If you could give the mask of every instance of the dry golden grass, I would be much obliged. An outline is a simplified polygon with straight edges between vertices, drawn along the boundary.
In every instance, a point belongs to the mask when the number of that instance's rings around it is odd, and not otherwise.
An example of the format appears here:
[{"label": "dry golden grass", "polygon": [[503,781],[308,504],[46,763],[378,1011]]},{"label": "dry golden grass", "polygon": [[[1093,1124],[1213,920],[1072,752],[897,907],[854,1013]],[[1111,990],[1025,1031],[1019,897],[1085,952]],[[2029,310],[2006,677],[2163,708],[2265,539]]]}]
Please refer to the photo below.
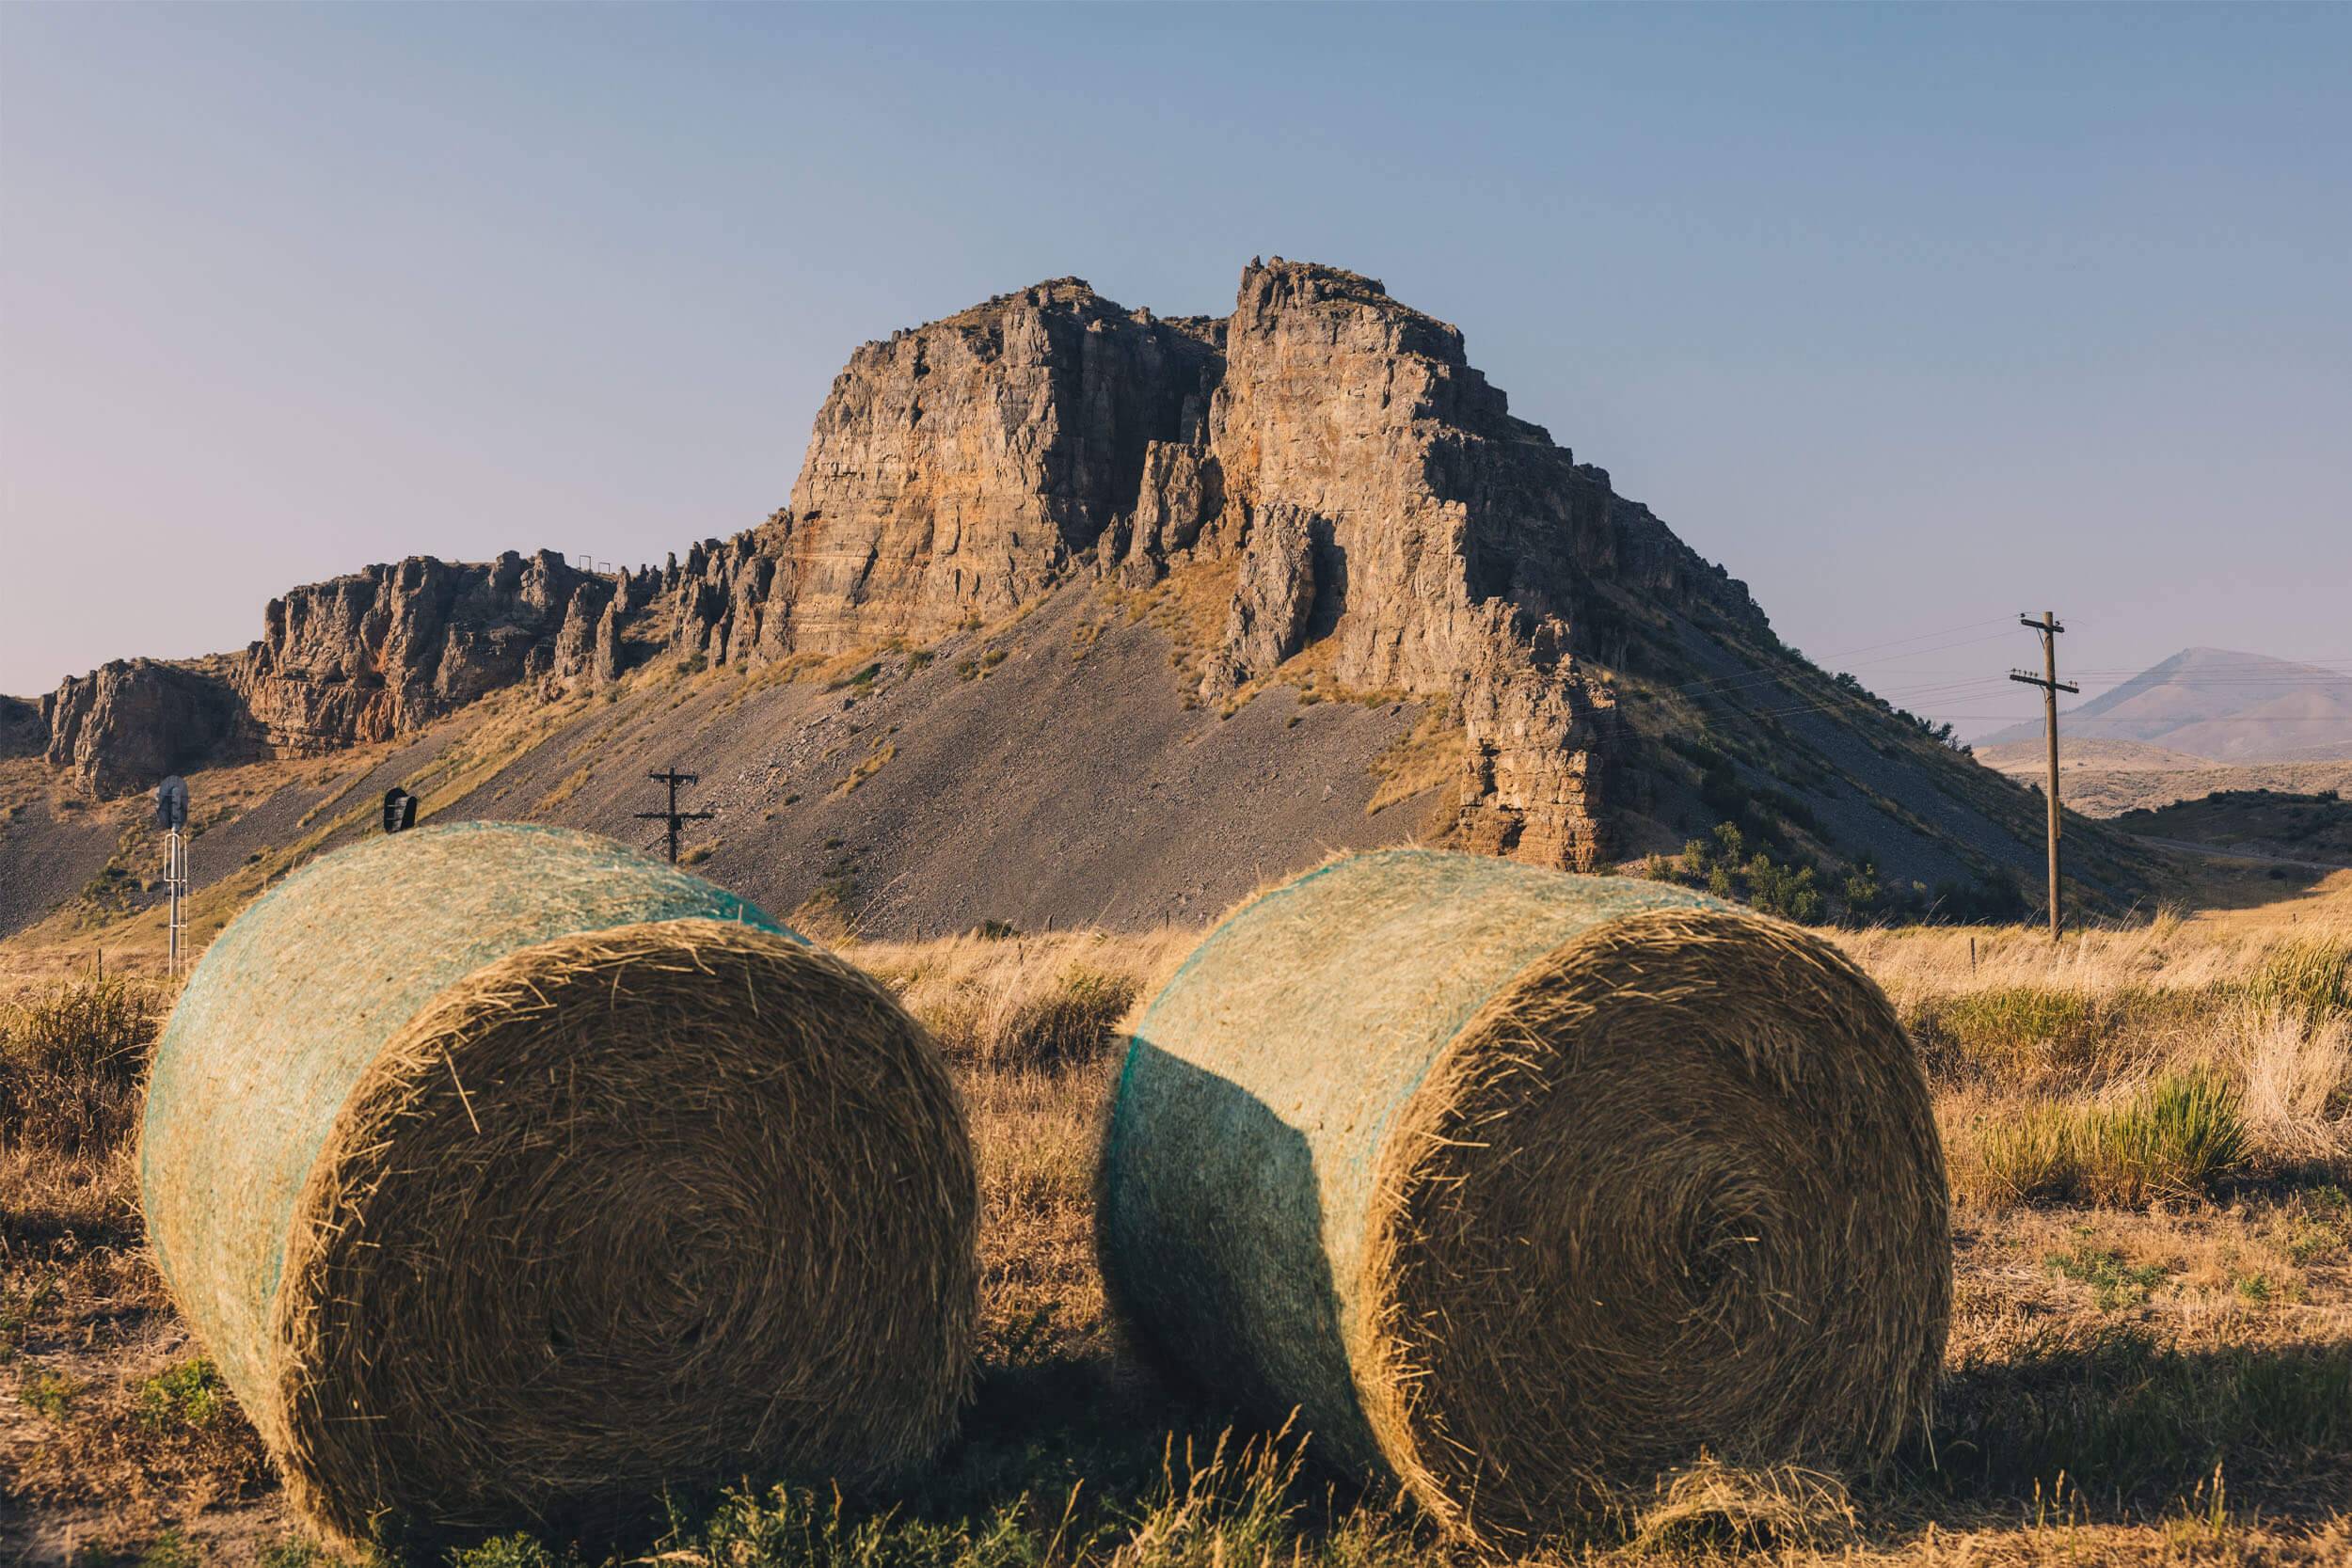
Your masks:
[{"label": "dry golden grass", "polygon": [[[1364,810],[1367,816],[1429,790],[1461,784],[1467,764],[1468,737],[1459,723],[1454,721],[1444,704],[1427,704],[1413,728],[1375,759],[1372,768],[1376,785]],[[1450,812],[1457,800],[1440,800],[1440,812]]]},{"label": "dry golden grass", "polygon": [[1200,933],[1184,927],[1164,927],[1153,932],[1116,936],[1099,932],[971,934],[930,942],[862,943],[848,949],[848,957],[898,990],[909,1007],[938,1037],[952,1061],[966,1067],[1024,1069],[1093,1061],[1108,1050],[1113,1030],[1136,1001],[1153,991],[1197,942]]},{"label": "dry golden grass", "polygon": [[[1188,562],[1172,569],[1158,584],[1138,592],[1109,590],[1105,599],[1116,609],[1124,609],[1130,622],[1143,622],[1166,633],[1171,641],[1170,663],[1187,691],[1199,683],[1202,663],[1219,640],[1238,576],[1238,557],[1221,557],[1212,560]],[[1195,705],[1195,699],[1187,694],[1186,706]]]},{"label": "dry golden grass", "polygon": [[[2119,1105],[2169,1071],[2202,1067],[2234,1087],[2250,1150],[2246,1168],[2211,1187],[2125,1209],[2075,1202],[1993,1203],[1963,1186],[1955,1236],[1956,1313],[1931,1439],[1882,1476],[1756,1475],[1703,1464],[1671,1476],[1543,1560],[1649,1565],[1745,1559],[1788,1564],[2339,1564],[2352,1560],[2352,1190],[2342,1166],[2344,1023],[2255,989],[2283,956],[2352,937],[2352,876],[2262,911],[2233,910],[2073,937],[2057,952],[2032,931],[1935,929],[1839,935],[1915,1022],[1935,1012],[1931,1053],[1940,1117],[1963,1163],[1978,1132],[2036,1105]],[[959,1445],[916,1495],[865,1498],[759,1487],[686,1516],[664,1560],[748,1568],[818,1563],[870,1568],[1466,1567],[1391,1499],[1335,1492],[1289,1440],[1217,1443],[1232,1416],[1136,1362],[1106,1312],[1091,1239],[1092,1150],[1117,1061],[1108,1049],[1106,994],[1148,995],[1199,935],[1168,929],[1134,937],[1082,933],[862,945],[849,956],[894,984],[955,1053],[981,1169],[983,1294],[981,1389]],[[125,1161],[37,1150],[0,1128],[0,1556],[40,1561],[188,1542],[223,1562],[258,1561],[285,1538],[272,1482],[248,1479],[232,1449],[156,1450],[137,1422],[148,1381],[193,1354],[144,1260]],[[82,1387],[55,1423],[26,1403],[26,1372],[63,1375]],[[473,1557],[472,1568],[560,1564],[563,1546],[510,1542]],[[68,959],[41,956],[9,973],[19,986],[56,984]]]},{"label": "dry golden grass", "polygon": [[2191,990],[2249,976],[2281,949],[2317,942],[2352,942],[2352,873],[2339,873],[2305,893],[2251,910],[2166,911],[2152,921],[2071,931],[2055,945],[2042,928],[2030,927],[1881,927],[1841,934],[1837,939],[1900,1006],[1926,995],[1950,995],[2003,987],[2040,986],[2099,996],[2132,988]]},{"label": "dry golden grass", "polygon": [[2236,1144],[2219,1168],[2198,1167],[2194,1185],[2213,1189],[2217,1179],[2352,1182],[2352,873],[2273,907],[2265,920],[2243,911],[2165,914],[2144,925],[2076,931],[2055,944],[2042,933],[2014,927],[1874,929],[1839,938],[1897,1001],[1942,1089],[1939,1109],[1961,1197],[1999,1208],[2047,1185],[2126,1204],[2191,1195],[2172,1191],[2159,1154],[2188,1158],[2235,1129]]},{"label": "dry golden grass", "polygon": [[121,1145],[97,1154],[69,1154],[17,1144],[0,1149],[0,1496],[39,1511],[100,1508],[113,1529],[135,1537],[177,1518],[273,1490],[258,1441],[173,1314],[143,1243],[133,1157]]}]

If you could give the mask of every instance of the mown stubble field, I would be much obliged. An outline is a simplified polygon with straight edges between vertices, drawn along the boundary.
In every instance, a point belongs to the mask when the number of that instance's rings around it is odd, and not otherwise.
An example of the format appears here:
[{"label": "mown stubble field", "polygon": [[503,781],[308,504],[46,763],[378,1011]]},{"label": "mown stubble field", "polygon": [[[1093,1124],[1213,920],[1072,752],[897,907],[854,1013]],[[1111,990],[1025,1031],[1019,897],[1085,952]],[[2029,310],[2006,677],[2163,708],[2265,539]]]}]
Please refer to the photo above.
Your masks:
[{"label": "mown stubble field", "polygon": [[[2352,1560],[2352,872],[2274,904],[2073,936],[2058,950],[2031,931],[1957,927],[1844,933],[1838,940],[1883,983],[1912,1028],[1934,1083],[1954,1180],[1958,1293],[1934,1422],[1885,1475],[1843,1477],[1695,1465],[1548,1553],[1549,1560],[1657,1562],[1756,1555],[1774,1561],[2339,1563]],[[1089,1234],[1094,1139],[1112,1078],[1115,1022],[1190,949],[1194,931],[1058,935],[856,946],[851,956],[897,987],[956,1059],[978,1143],[984,1183],[985,1330],[979,1392],[960,1438],[932,1473],[902,1496],[859,1498],[744,1482],[724,1497],[683,1499],[645,1558],[675,1563],[1014,1568],[1049,1564],[1428,1563],[1455,1556],[1390,1497],[1349,1494],[1314,1469],[1312,1434],[1253,1433],[1206,1392],[1175,1387],[1128,1352],[1106,1310]],[[0,1017],[0,1555],[38,1562],[323,1564],[285,1514],[251,1431],[169,1307],[143,1247],[131,1151],[146,1049],[169,992],[149,977],[88,982],[56,954],[23,956]],[[563,1562],[568,1544],[513,1537],[467,1555],[469,1568]]]}]

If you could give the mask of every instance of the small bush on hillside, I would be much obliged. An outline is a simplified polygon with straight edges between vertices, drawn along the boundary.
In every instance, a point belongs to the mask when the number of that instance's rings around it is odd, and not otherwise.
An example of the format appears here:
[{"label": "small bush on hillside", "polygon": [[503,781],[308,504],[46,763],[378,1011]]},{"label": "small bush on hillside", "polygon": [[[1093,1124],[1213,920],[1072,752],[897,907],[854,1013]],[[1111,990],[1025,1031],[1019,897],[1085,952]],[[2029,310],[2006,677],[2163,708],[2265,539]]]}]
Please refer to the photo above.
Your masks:
[{"label": "small bush on hillside", "polygon": [[1818,922],[1826,911],[1823,898],[1814,886],[1816,872],[1812,866],[1799,867],[1776,863],[1766,851],[1758,850],[1745,867],[1750,901],[1758,911],[1801,923]]},{"label": "small bush on hillside", "polygon": [[1885,895],[1874,859],[1865,854],[1851,866],[1842,881],[1840,892],[1847,908],[1849,918],[1857,921],[1866,920],[1881,912],[1885,904]]},{"label": "small bush on hillside", "polygon": [[1760,911],[1801,923],[1818,923],[1829,915],[1827,900],[1816,885],[1818,869],[1800,861],[1777,862],[1767,847],[1749,848],[1750,837],[1738,821],[1719,822],[1711,840],[1692,838],[1677,857],[1651,856],[1645,868],[1653,879],[1703,885],[1711,895],[1727,900],[1742,899]]},{"label": "small bush on hillside", "polygon": [[131,1133],[138,1115],[139,1092],[165,1009],[156,988],[132,980],[66,982],[24,1000],[0,1006],[0,1138],[68,1154],[103,1153]]}]

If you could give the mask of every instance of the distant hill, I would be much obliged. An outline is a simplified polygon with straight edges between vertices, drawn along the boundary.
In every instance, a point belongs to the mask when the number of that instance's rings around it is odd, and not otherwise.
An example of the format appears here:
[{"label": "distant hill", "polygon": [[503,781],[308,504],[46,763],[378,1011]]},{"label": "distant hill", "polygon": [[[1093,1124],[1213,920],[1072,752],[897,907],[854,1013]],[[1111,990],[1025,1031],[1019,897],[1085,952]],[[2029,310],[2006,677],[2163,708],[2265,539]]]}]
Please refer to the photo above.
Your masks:
[{"label": "distant hill", "polygon": [[[2061,759],[2061,800],[2068,809],[2092,817],[2110,818],[2226,792],[2320,793],[2331,789],[2352,796],[2352,761],[2221,763],[2140,742],[2102,740],[2071,736],[2064,737]],[[1978,761],[2037,789],[2045,776],[2046,745],[2038,733],[2032,740],[1974,748]]]},{"label": "distant hill", "polygon": [[2152,810],[2136,810],[2118,816],[2116,825],[2131,832],[2163,840],[2207,845],[2229,851],[2332,865],[2352,865],[2352,805],[2338,789],[2296,794],[2266,789],[2224,790]]},{"label": "distant hill", "polygon": [[[2138,742],[2219,763],[2352,759],[2352,674],[2242,652],[2200,647],[2185,650],[2102,694],[2060,714],[2060,736],[2106,742]],[[2042,739],[2038,721],[1997,731],[1977,742],[1979,752]]]}]

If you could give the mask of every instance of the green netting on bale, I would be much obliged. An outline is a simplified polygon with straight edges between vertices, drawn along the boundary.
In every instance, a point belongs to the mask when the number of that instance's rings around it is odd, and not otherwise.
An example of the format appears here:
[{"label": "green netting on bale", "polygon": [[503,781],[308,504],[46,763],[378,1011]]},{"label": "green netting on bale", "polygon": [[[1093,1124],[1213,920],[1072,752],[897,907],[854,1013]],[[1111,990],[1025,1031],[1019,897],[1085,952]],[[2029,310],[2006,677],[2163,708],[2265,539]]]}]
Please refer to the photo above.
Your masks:
[{"label": "green netting on bale", "polygon": [[270,1319],[296,1201],[345,1102],[389,1039],[441,990],[497,958],[550,938],[654,921],[704,917],[781,933],[786,929],[737,895],[596,836],[537,825],[488,822],[448,825],[373,839],[311,863],[260,897],[212,943],[178,1002],[155,1055],[141,1146],[142,1184],[151,1209],[168,1212],[151,1238],[159,1266],[182,1305],[209,1328],[224,1375],[240,1393],[263,1386]]},{"label": "green netting on bale", "polygon": [[376,839],[318,861],[252,905],[205,953],[159,1044],[141,1150],[143,1203],[165,1278],[286,1475],[291,1500],[322,1533],[349,1545],[388,1532],[423,1549],[510,1528],[595,1531],[630,1528],[668,1489],[755,1473],[866,1482],[926,1456],[946,1437],[968,1385],[977,1287],[977,1183],[961,1103],[935,1044],[881,986],[716,886],[588,834],[485,822]]},{"label": "green netting on bale", "polygon": [[1100,1243],[1112,1292],[1144,1342],[1273,1425],[1295,1409],[1315,1450],[1350,1472],[1397,1478],[1438,1517],[1472,1534],[1520,1535],[1563,1528],[1618,1484],[1709,1447],[1764,1457],[1883,1455],[1923,1406],[1942,1341],[1949,1272],[1943,1169],[1923,1077],[1883,996],[1823,942],[1654,881],[1564,875],[1484,857],[1402,850],[1356,856],[1309,874],[1246,905],[1202,942],[1135,1026],[1105,1139]]}]

